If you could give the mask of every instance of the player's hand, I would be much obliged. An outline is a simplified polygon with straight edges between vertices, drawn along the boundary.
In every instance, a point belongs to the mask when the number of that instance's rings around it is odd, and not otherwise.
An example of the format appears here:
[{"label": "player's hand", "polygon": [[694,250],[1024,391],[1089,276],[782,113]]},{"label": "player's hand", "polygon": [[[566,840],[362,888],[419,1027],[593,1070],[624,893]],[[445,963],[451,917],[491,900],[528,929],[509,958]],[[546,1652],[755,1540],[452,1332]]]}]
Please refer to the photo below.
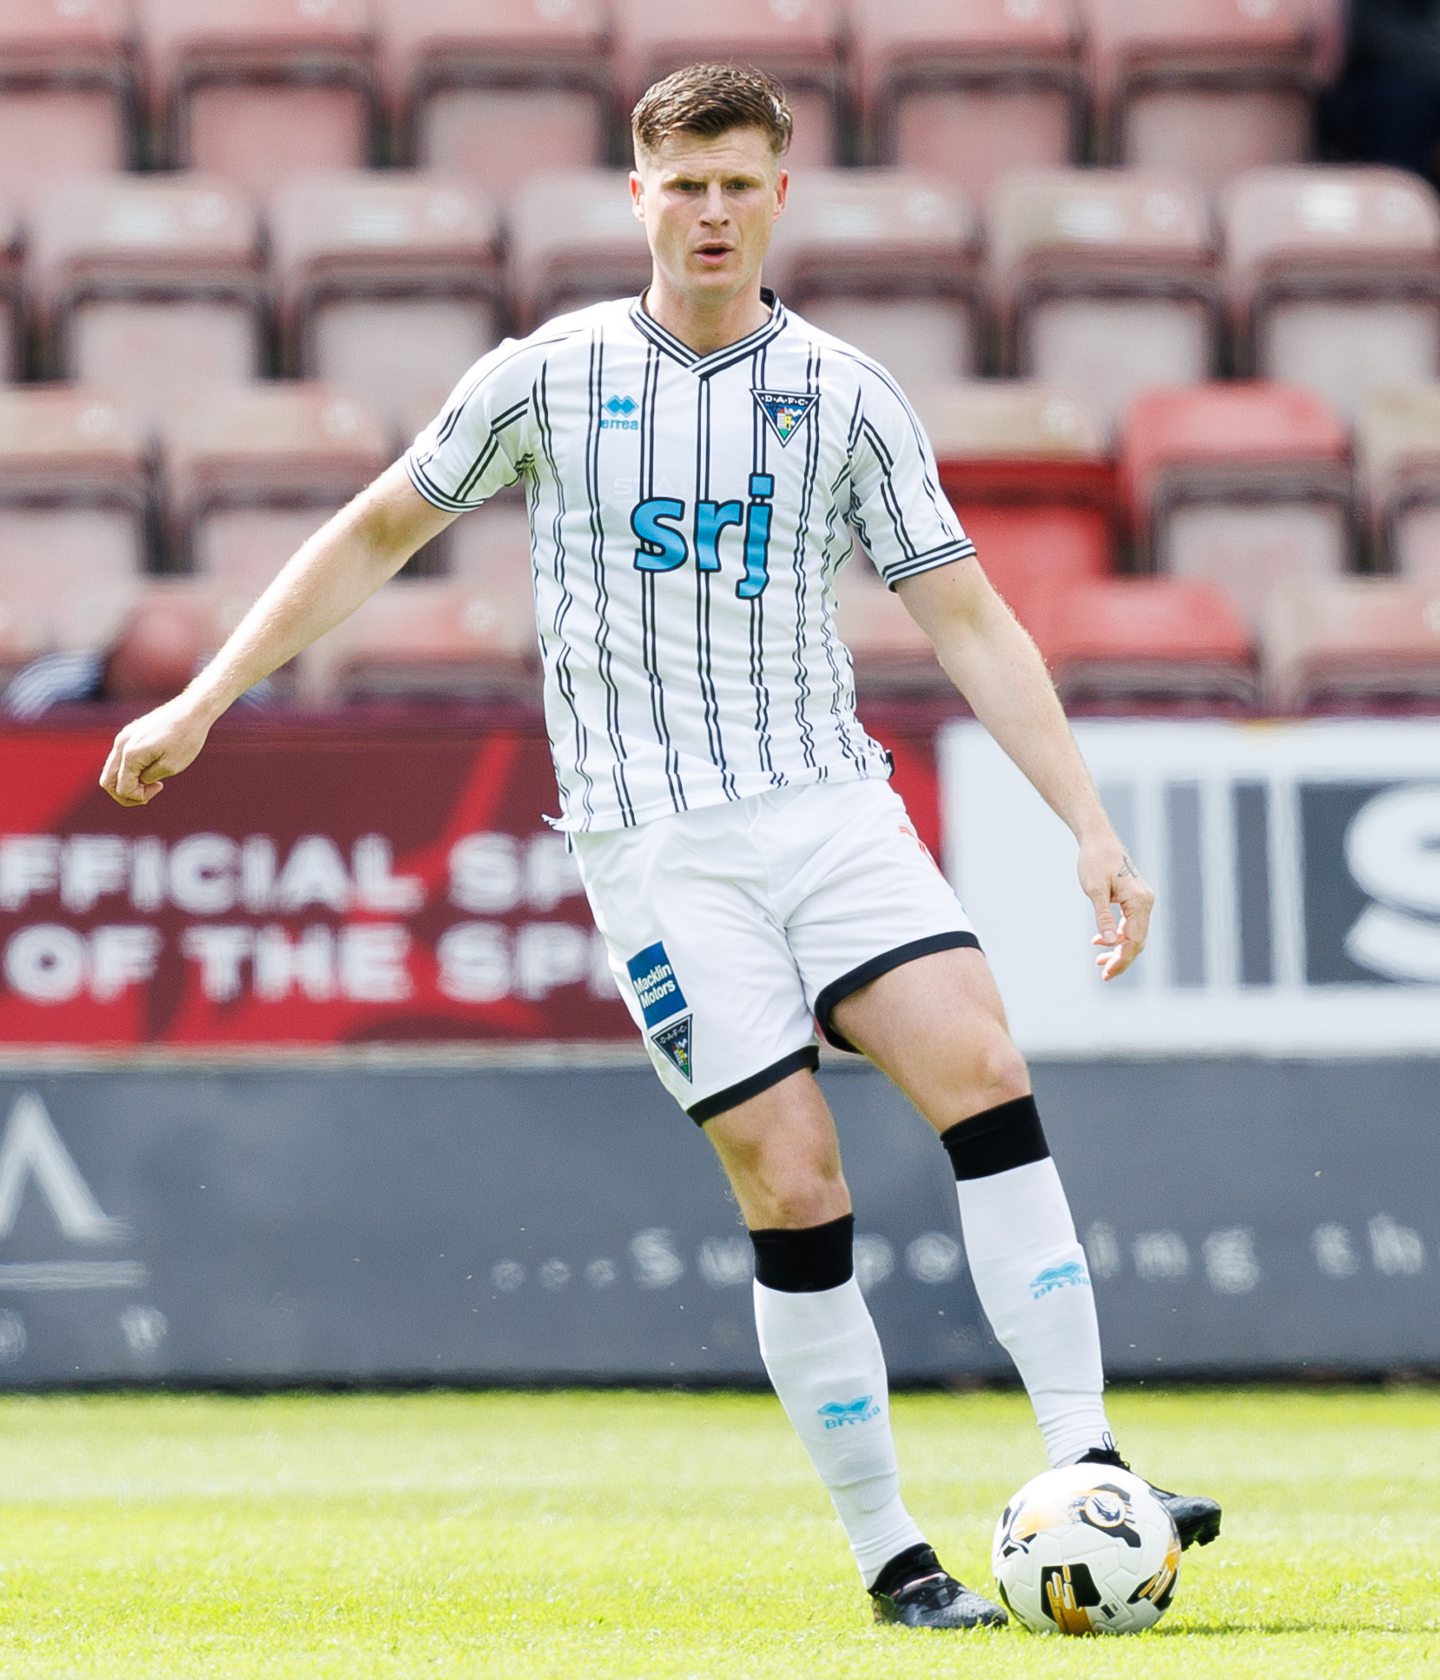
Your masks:
[{"label": "player's hand", "polygon": [[1102,980],[1109,981],[1122,975],[1144,948],[1155,895],[1130,859],[1118,839],[1112,835],[1100,840],[1082,844],[1078,867],[1080,883],[1094,908],[1097,931],[1091,943],[1100,948],[1095,959]]},{"label": "player's hand", "polygon": [[164,779],[185,769],[195,759],[207,740],[209,726],[181,696],[128,723],[116,736],[99,781],[101,786],[120,806],[144,806],[162,789]]}]

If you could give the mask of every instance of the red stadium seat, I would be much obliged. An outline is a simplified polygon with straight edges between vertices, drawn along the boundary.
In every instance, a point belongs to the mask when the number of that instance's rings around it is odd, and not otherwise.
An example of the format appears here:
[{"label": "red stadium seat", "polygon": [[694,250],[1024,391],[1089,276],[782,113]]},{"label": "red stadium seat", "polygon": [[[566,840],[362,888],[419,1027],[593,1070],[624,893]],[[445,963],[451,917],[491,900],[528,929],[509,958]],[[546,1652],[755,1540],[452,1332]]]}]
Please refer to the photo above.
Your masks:
[{"label": "red stadium seat", "polygon": [[1383,392],[1372,398],[1356,427],[1357,468],[1378,569],[1389,569],[1418,581],[1440,585],[1440,383]]},{"label": "red stadium seat", "polygon": [[1300,163],[1308,153],[1312,101],[1319,88],[1317,34],[1310,13],[1310,0],[1087,0],[1089,54],[1103,159],[1112,163],[1176,171],[1206,190],[1217,188],[1244,170],[1261,165]]},{"label": "red stadium seat", "polygon": [[980,202],[1002,172],[1021,167],[1058,167],[1077,160],[1083,101],[1079,24],[1071,0],[1037,0],[1019,5],[1011,0],[852,0],[850,18],[863,121],[869,137],[868,154],[877,162],[936,172]]},{"label": "red stadium seat", "polygon": [[193,0],[136,0],[145,52],[148,102],[158,156],[168,165],[214,172],[260,197],[293,173],[361,166],[369,161],[376,105],[373,45],[367,0],[227,0],[224,5],[196,5]]},{"label": "red stadium seat", "polygon": [[678,67],[698,60],[752,64],[777,76],[783,82],[795,121],[789,161],[797,165],[824,165],[839,162],[840,113],[844,83],[836,0],[729,0],[715,7],[676,5],[674,0],[614,0],[615,46],[622,99],[627,110],[651,82]]},{"label": "red stadium seat", "polygon": [[8,0],[0,12],[0,197],[29,203],[67,174],[118,170],[136,161],[137,81],[129,5],[121,0]]},{"label": "red stadium seat", "polygon": [[1114,486],[1112,465],[1100,422],[1079,403],[1047,387],[1020,381],[988,381],[979,383],[916,387],[911,395],[935,449],[942,486],[974,543],[986,574],[1022,620],[1028,619],[1031,599],[1054,588],[1106,575],[1112,570]]},{"label": "red stadium seat", "polygon": [[535,177],[520,188],[511,203],[508,221],[511,295],[523,331],[552,315],[611,297],[638,295],[650,281],[651,265],[644,232],[632,211],[626,172],[619,170],[586,170]]},{"label": "red stadium seat", "polygon": [[24,616],[52,648],[80,648],[101,644],[133,601],[148,557],[148,535],[152,518],[152,488],[146,439],[137,419],[102,394],[77,388],[31,387],[0,389],[0,600],[25,602]]},{"label": "red stadium seat", "polygon": [[1352,494],[1347,431],[1327,406],[1308,392],[1270,385],[1241,383],[1147,392],[1137,398],[1126,414],[1120,442],[1120,485],[1124,505],[1144,562],[1156,572],[1222,584],[1250,623],[1257,622],[1276,588],[1290,581],[1329,580],[1344,570],[1351,548]]},{"label": "red stadium seat", "polygon": [[613,92],[605,19],[600,0],[567,0],[562,4],[536,4],[534,0],[426,0],[375,0],[387,101],[403,161],[463,174],[469,181],[500,198],[533,173],[604,165]]},{"label": "red stadium seat", "polygon": [[980,304],[975,263],[976,224],[967,202],[940,179],[904,170],[805,170],[794,180],[767,259],[766,277],[789,306],[815,324],[842,337],[885,364],[901,383],[977,372],[981,348]]},{"label": "red stadium seat", "polygon": [[417,398],[438,383],[453,383],[468,365],[499,341],[502,279],[497,212],[490,200],[462,179],[427,173],[390,171],[331,173],[300,178],[281,188],[271,203],[268,217],[287,372],[327,381],[355,395],[398,428]]},{"label": "red stadium seat", "polygon": [[308,651],[302,677],[310,696],[348,701],[367,699],[534,699],[538,680],[539,657],[532,609],[517,610],[517,578],[528,595],[529,572],[516,567],[480,584],[429,577],[387,585]]},{"label": "red stadium seat", "polygon": [[59,186],[38,205],[32,218],[29,278],[45,370],[56,377],[73,377],[118,392],[152,418],[192,392],[246,380],[259,372],[264,350],[265,290],[255,214],[233,189],[212,177],[78,177]]},{"label": "red stadium seat", "polygon": [[1006,366],[1013,373],[1032,376],[1079,394],[1110,423],[1136,391],[1152,385],[1196,381],[1210,376],[1216,361],[1219,310],[1209,212],[1199,193],[1180,178],[1132,171],[1023,171],[1004,178],[992,195],[989,212],[989,259]]},{"label": "red stadium seat", "polygon": [[1222,197],[1227,287],[1243,363],[1256,374],[1313,389],[1353,422],[1375,390],[1440,376],[1440,203],[1425,182],[1399,171],[1365,168],[1258,170],[1237,180]]},{"label": "red stadium seat", "polygon": [[1270,704],[1280,710],[1300,712],[1431,709],[1440,706],[1440,586],[1393,578],[1353,577],[1293,589],[1273,600],[1263,628],[1263,648]]},{"label": "red stadium seat", "polygon": [[174,553],[196,573],[252,594],[270,580],[289,556],[330,514],[382,471],[390,459],[389,440],[380,420],[353,399],[322,385],[273,383],[237,388],[175,412],[166,430],[166,524]]},{"label": "red stadium seat", "polygon": [[1069,708],[1094,712],[1173,710],[1242,712],[1256,705],[1257,687],[1251,642],[1229,597],[1215,584],[1193,579],[1116,578],[1082,583],[1050,593],[1032,603],[1028,626],[1049,666],[1062,699]]},{"label": "red stadium seat", "polygon": [[955,687],[938,662],[931,642],[906,610],[899,596],[882,583],[867,557],[857,552],[842,569],[835,581],[837,634],[851,652],[856,675],[856,688],[862,704],[869,698],[955,698]]}]

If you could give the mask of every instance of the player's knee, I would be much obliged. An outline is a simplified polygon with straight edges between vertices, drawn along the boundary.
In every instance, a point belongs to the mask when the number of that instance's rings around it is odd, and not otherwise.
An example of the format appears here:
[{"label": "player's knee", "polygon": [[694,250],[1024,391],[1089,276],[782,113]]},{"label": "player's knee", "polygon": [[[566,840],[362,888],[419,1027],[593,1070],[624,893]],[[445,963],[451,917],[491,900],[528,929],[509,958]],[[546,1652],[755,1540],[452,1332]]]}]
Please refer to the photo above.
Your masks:
[{"label": "player's knee", "polygon": [[1027,1095],[1031,1088],[1030,1076],[1024,1059],[1006,1032],[998,1028],[976,1045],[968,1058],[963,1076],[952,1093],[956,1121]]},{"label": "player's knee", "polygon": [[849,1193],[837,1163],[789,1162],[760,1176],[741,1198],[751,1216],[751,1223],[769,1228],[802,1229],[824,1224],[849,1211]]}]

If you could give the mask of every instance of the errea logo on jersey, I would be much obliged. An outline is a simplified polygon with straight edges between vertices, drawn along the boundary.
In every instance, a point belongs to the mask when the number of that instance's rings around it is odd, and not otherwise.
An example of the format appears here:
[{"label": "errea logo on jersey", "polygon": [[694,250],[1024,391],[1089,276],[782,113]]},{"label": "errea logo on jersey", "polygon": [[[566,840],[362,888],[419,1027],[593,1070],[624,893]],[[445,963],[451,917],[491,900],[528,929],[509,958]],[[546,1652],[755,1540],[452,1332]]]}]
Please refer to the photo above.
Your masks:
[{"label": "errea logo on jersey", "polygon": [[611,429],[636,430],[640,428],[640,420],[632,418],[640,406],[630,395],[618,396],[612,395],[601,405],[602,415],[599,424],[601,430]]}]

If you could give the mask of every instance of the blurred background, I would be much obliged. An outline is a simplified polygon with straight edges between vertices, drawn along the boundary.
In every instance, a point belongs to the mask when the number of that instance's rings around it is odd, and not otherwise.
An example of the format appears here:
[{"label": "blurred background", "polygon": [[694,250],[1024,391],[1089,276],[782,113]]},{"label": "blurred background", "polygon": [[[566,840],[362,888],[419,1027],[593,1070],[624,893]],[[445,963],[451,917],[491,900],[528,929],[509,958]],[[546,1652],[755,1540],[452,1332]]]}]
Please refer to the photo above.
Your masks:
[{"label": "blurred background", "polygon": [[[0,26],[0,1383],[759,1379],[748,1305],[749,1245],[703,1144],[655,1084],[616,996],[551,810],[522,498],[515,491],[455,525],[349,622],[245,698],[194,769],[145,812],[120,813],[95,787],[115,727],[186,681],[296,545],[408,443],[476,355],[562,309],[643,287],[649,260],[625,190],[630,105],[656,75],[699,57],[755,62],[783,79],[796,113],[791,195],[766,276],[788,306],[883,360],[908,389],[935,442],[944,490],[1048,660],[1116,820],[1162,896],[1153,948],[1121,988],[1095,987],[1067,838],[968,718],[913,625],[860,556],[836,584],[865,721],[895,749],[898,786],[981,927],[1035,1075],[1104,1300],[1108,1364],[1122,1377],[1440,1370],[1436,1126],[1440,1111],[1440,4],[1401,0],[563,0],[5,0]],[[900,1380],[990,1378],[1007,1370],[972,1298],[939,1152],[877,1076],[826,1058],[860,1216],[860,1271]]]}]

